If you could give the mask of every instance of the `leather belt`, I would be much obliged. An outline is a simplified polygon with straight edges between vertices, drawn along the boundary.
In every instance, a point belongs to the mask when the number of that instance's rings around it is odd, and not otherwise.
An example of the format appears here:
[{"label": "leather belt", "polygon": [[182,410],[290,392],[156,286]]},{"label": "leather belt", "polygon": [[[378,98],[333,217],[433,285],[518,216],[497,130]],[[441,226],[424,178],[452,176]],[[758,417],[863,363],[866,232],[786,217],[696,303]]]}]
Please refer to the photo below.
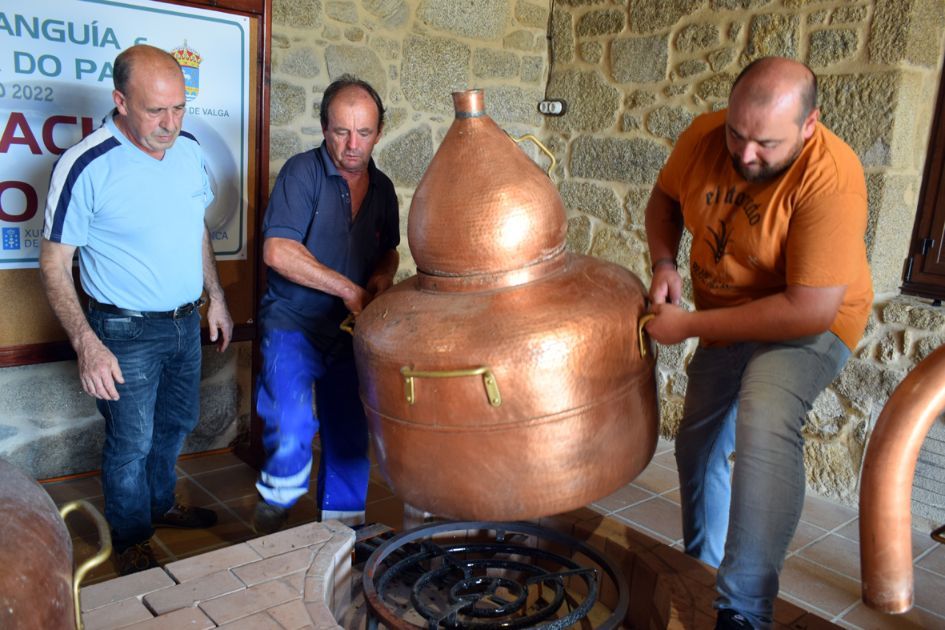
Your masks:
[{"label": "leather belt", "polygon": [[89,307],[95,310],[106,313],[116,315],[130,317],[157,318],[175,319],[185,317],[190,315],[199,309],[206,302],[202,297],[193,302],[186,303],[172,310],[166,311],[139,311],[121,308],[114,305],[99,302],[93,298],[89,297]]}]

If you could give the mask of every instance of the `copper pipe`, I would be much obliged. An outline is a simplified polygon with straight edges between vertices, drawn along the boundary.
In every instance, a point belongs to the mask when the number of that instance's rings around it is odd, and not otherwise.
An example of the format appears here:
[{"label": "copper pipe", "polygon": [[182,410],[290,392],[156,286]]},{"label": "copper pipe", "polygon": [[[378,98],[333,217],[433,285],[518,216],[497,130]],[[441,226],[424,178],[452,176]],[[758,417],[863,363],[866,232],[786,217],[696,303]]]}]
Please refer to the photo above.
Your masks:
[{"label": "copper pipe", "polygon": [[911,492],[917,459],[922,444],[933,423],[945,408],[945,346],[938,349],[917,365],[897,387],[885,405],[869,440],[861,477],[860,506],[860,541],[862,598],[867,605],[881,612],[897,614],[907,612],[913,606],[913,572],[911,538]]}]

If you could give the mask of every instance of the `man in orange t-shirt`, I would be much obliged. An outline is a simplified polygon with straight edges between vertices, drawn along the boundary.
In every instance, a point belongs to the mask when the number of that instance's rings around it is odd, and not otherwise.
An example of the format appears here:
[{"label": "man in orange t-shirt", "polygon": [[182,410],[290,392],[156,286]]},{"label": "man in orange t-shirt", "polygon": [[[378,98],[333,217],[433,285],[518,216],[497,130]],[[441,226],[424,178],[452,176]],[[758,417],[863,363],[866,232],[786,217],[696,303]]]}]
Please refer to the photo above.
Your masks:
[{"label": "man in orange t-shirt", "polygon": [[[802,428],[814,400],[838,373],[863,334],[873,299],[864,239],[868,211],[864,171],[852,150],[818,121],[815,75],[803,64],[783,58],[763,58],[747,66],[734,82],[727,110],[699,116],[679,138],[654,187],[646,211],[646,227],[653,272],[650,294],[655,316],[645,329],[659,343],[672,344],[697,336],[701,342],[689,365],[686,401],[676,443],[686,552],[718,568],[717,628],[768,628],[785,553],[799,521],[805,490]],[[691,312],[679,307],[682,283],[675,264],[683,226],[692,233],[690,267],[696,310]],[[728,457],[737,449],[737,455],[731,476]]]}]

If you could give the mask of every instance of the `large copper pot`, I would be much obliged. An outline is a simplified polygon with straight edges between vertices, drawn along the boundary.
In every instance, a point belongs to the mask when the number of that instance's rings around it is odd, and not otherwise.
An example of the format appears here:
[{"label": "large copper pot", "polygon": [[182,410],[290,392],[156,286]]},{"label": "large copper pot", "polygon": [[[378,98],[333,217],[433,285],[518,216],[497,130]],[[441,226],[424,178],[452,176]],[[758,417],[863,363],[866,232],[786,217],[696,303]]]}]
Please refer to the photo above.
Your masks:
[{"label": "large copper pot", "polygon": [[485,114],[481,90],[453,94],[457,116],[415,192],[408,219],[409,245],[419,272],[376,298],[357,319],[355,345],[362,399],[369,419],[380,467],[395,492],[413,507],[447,517],[472,520],[532,519],[583,506],[620,488],[640,472],[652,457],[657,437],[658,414],[653,357],[639,323],[646,310],[645,289],[637,277],[621,266],[565,252],[566,222],[562,201],[549,177]]},{"label": "large copper pot", "polygon": [[[52,500],[39,484],[6,460],[0,458],[0,569],[0,628],[7,630],[49,630],[82,629],[79,595],[81,581],[88,571],[105,561],[112,551],[107,524],[94,507],[82,500],[66,504],[58,512]],[[101,546],[97,554],[80,564],[73,574],[73,551],[71,537],[63,519],[75,510],[85,511],[96,522]]]}]

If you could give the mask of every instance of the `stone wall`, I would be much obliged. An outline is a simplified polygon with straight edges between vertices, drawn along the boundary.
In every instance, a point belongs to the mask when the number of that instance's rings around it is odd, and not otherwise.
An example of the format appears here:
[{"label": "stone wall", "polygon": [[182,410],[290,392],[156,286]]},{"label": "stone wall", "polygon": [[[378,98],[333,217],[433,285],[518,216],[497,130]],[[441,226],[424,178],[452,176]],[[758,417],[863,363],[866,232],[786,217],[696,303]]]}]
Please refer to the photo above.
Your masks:
[{"label": "stone wall", "polygon": [[[553,17],[555,40],[551,95],[584,103],[562,118],[548,120],[544,128],[567,165],[559,186],[570,211],[572,249],[620,262],[648,281],[643,212],[648,192],[674,139],[696,114],[724,107],[732,80],[746,63],[764,55],[781,55],[805,61],[819,74],[821,120],[853,147],[865,167],[869,193],[868,252],[877,299],[867,333],[841,376],[817,401],[806,430],[809,486],[815,491],[853,504],[857,499],[857,481],[867,436],[887,397],[909,369],[945,340],[945,316],[922,301],[902,298],[897,291],[915,214],[942,57],[945,4],[940,1],[696,0],[605,2],[594,0],[562,0]],[[945,476],[940,465],[945,456],[941,441],[929,439],[920,462],[913,511],[932,520],[945,521]],[[686,383],[684,368],[696,344],[692,339],[684,346],[661,349],[663,436],[671,437],[679,420]],[[600,102],[586,103],[589,84]]]},{"label": "stone wall", "polygon": [[[461,3],[450,0],[275,0],[271,177],[290,155],[321,142],[318,114],[321,92],[342,71],[358,74],[376,85],[389,107],[388,123],[376,154],[379,165],[394,179],[401,200],[403,233],[401,278],[415,271],[406,242],[406,220],[411,194],[451,121],[450,91],[472,87],[485,88],[488,114],[511,133],[537,132],[561,163],[554,176],[569,213],[569,249],[618,262],[649,281],[642,212],[650,189],[676,137],[697,113],[724,107],[731,82],[746,62],[774,53],[806,61],[819,73],[823,121],[857,150],[866,170],[870,197],[868,248],[877,298],[867,333],[845,371],[816,404],[806,432],[811,490],[855,504],[859,468],[869,431],[890,392],[911,367],[945,339],[945,316],[923,301],[899,297],[897,289],[916,207],[942,54],[945,6],[941,0],[488,0]],[[684,368],[696,342],[660,349],[663,436],[673,436],[686,385]],[[923,454],[915,513],[945,522],[940,453]],[[568,102],[565,116],[541,118],[535,107],[544,94]]]},{"label": "stone wall", "polygon": [[[82,391],[75,360],[0,369],[0,456],[40,480],[100,469],[105,420],[96,408],[95,401]],[[201,386],[201,419],[185,443],[183,452],[188,453],[227,447],[249,433],[251,342],[234,343],[222,356],[212,347],[204,347]]]}]

